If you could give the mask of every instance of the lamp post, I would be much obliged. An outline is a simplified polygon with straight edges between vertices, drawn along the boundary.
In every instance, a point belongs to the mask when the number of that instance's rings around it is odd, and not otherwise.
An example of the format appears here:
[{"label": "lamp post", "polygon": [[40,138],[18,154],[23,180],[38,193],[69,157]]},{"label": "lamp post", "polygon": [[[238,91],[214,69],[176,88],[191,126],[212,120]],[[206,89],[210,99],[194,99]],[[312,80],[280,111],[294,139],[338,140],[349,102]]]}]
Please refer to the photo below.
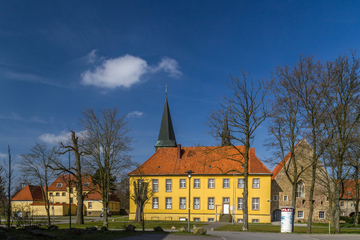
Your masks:
[{"label": "lamp post", "polygon": [[189,182],[189,192],[188,207],[188,231],[190,234],[190,196],[191,180],[191,174],[194,173],[192,170],[189,170],[185,172],[188,174]]}]

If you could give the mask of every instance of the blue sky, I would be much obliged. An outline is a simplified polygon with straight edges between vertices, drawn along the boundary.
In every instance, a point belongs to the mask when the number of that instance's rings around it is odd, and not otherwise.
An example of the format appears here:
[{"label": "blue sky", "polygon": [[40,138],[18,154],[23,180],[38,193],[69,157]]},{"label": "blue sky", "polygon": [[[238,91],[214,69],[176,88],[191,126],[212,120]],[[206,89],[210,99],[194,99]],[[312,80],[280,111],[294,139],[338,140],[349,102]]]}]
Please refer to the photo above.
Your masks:
[{"label": "blue sky", "polygon": [[[177,141],[184,146],[191,146],[195,144],[214,145],[215,141],[207,132],[206,122],[211,110],[218,107],[218,97],[229,92],[221,80],[240,73],[241,68],[257,79],[269,79],[276,66],[285,64],[293,65],[300,54],[312,55],[323,61],[330,60],[340,55],[359,48],[360,28],[359,1],[158,1],[2,1],[0,11],[0,158],[6,157],[7,144],[11,146],[13,154],[19,160],[18,155],[26,153],[37,142],[51,143],[64,137],[69,130],[82,131],[77,123],[83,109],[89,107],[99,110],[105,107],[110,108],[117,107],[121,114],[128,114],[129,127],[133,130],[130,134],[135,140],[131,154],[137,162],[142,163],[153,154],[158,135],[165,97],[164,90],[166,84],[168,89],[168,99]],[[260,160],[270,155],[263,146],[267,124],[263,124],[253,144]]]}]

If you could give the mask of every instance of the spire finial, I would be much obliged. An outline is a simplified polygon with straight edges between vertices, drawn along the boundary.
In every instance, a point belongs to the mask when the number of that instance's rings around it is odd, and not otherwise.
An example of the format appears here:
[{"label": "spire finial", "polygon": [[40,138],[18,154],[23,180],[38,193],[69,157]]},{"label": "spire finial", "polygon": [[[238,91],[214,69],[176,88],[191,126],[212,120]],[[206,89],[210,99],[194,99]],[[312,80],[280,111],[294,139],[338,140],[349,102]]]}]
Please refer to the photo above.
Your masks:
[{"label": "spire finial", "polygon": [[165,86],[165,94],[167,98],[167,83]]}]

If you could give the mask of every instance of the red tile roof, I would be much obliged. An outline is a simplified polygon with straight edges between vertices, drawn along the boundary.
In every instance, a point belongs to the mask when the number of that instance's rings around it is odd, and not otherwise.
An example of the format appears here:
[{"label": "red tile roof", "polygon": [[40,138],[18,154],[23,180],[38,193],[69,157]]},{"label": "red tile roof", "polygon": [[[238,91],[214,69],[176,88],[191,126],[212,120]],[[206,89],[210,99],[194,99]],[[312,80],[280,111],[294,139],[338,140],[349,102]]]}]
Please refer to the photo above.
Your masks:
[{"label": "red tile roof", "polygon": [[[55,206],[62,205],[69,206],[69,204],[63,203],[53,203],[55,204],[51,203],[50,202],[50,206],[54,205]],[[44,203],[33,203],[30,205],[37,205],[44,206]],[[75,207],[78,205],[74,204],[72,204],[70,205]]]},{"label": "red tile roof", "polygon": [[[72,175],[59,175],[53,183],[49,186],[48,190],[51,191],[67,191],[67,187],[76,187],[76,177]],[[89,191],[95,188],[96,187],[94,184],[90,175],[83,175],[82,180],[83,185],[85,184],[83,183],[89,183],[89,187],[87,187],[83,186],[83,190],[84,191]],[[57,185],[58,183],[61,184],[61,188],[60,185],[58,188]],[[69,185],[69,181],[70,179],[70,183]]]},{"label": "red tile roof", "polygon": [[16,194],[11,200],[14,201],[43,201],[43,197],[42,193],[41,188],[40,186],[28,185],[27,185]]},{"label": "red tile roof", "polygon": [[[278,165],[277,164],[272,172],[273,173],[272,177],[272,180],[276,177],[279,172],[280,172],[284,165],[284,161],[285,163],[290,159],[291,153],[290,151],[284,158],[284,159],[280,161]],[[303,140],[305,141],[307,140],[303,139],[301,140],[295,145],[294,150],[294,152],[296,148]]]},{"label": "red tile roof", "polygon": [[[201,174],[221,174],[243,172],[243,158],[239,152],[239,151],[244,152],[245,148],[244,146],[238,146],[234,147],[230,146],[228,147],[185,147],[181,148],[181,157],[179,161],[177,158],[178,148],[174,147],[170,148],[161,148],[152,156],[138,168],[128,174],[131,175],[186,175],[185,171],[192,170],[194,175]],[[268,168],[256,157],[254,148],[250,148],[249,157],[249,168],[248,172],[254,174],[258,173],[263,174],[271,174]]]},{"label": "red tile roof", "polygon": [[[88,193],[85,198],[84,200],[102,200],[102,198],[100,193],[96,191],[91,191],[93,192]],[[113,192],[110,192],[109,197],[109,201],[120,201]]]},{"label": "red tile roof", "polygon": [[342,183],[342,188],[343,194],[342,198],[345,199],[354,199],[356,196],[356,191],[355,180],[353,179],[347,179],[349,180],[344,180]]}]

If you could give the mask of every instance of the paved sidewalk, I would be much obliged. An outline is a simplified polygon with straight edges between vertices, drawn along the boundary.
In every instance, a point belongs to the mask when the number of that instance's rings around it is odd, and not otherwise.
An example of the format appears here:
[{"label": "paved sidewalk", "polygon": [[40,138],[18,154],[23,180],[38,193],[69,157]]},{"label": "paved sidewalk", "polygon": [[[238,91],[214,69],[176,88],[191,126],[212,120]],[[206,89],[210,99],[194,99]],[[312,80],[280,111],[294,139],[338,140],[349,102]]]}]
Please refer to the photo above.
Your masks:
[{"label": "paved sidewalk", "polygon": [[149,234],[145,233],[140,235],[114,239],[112,240],[223,240],[225,239],[221,237],[211,236],[186,235],[172,234]]}]

